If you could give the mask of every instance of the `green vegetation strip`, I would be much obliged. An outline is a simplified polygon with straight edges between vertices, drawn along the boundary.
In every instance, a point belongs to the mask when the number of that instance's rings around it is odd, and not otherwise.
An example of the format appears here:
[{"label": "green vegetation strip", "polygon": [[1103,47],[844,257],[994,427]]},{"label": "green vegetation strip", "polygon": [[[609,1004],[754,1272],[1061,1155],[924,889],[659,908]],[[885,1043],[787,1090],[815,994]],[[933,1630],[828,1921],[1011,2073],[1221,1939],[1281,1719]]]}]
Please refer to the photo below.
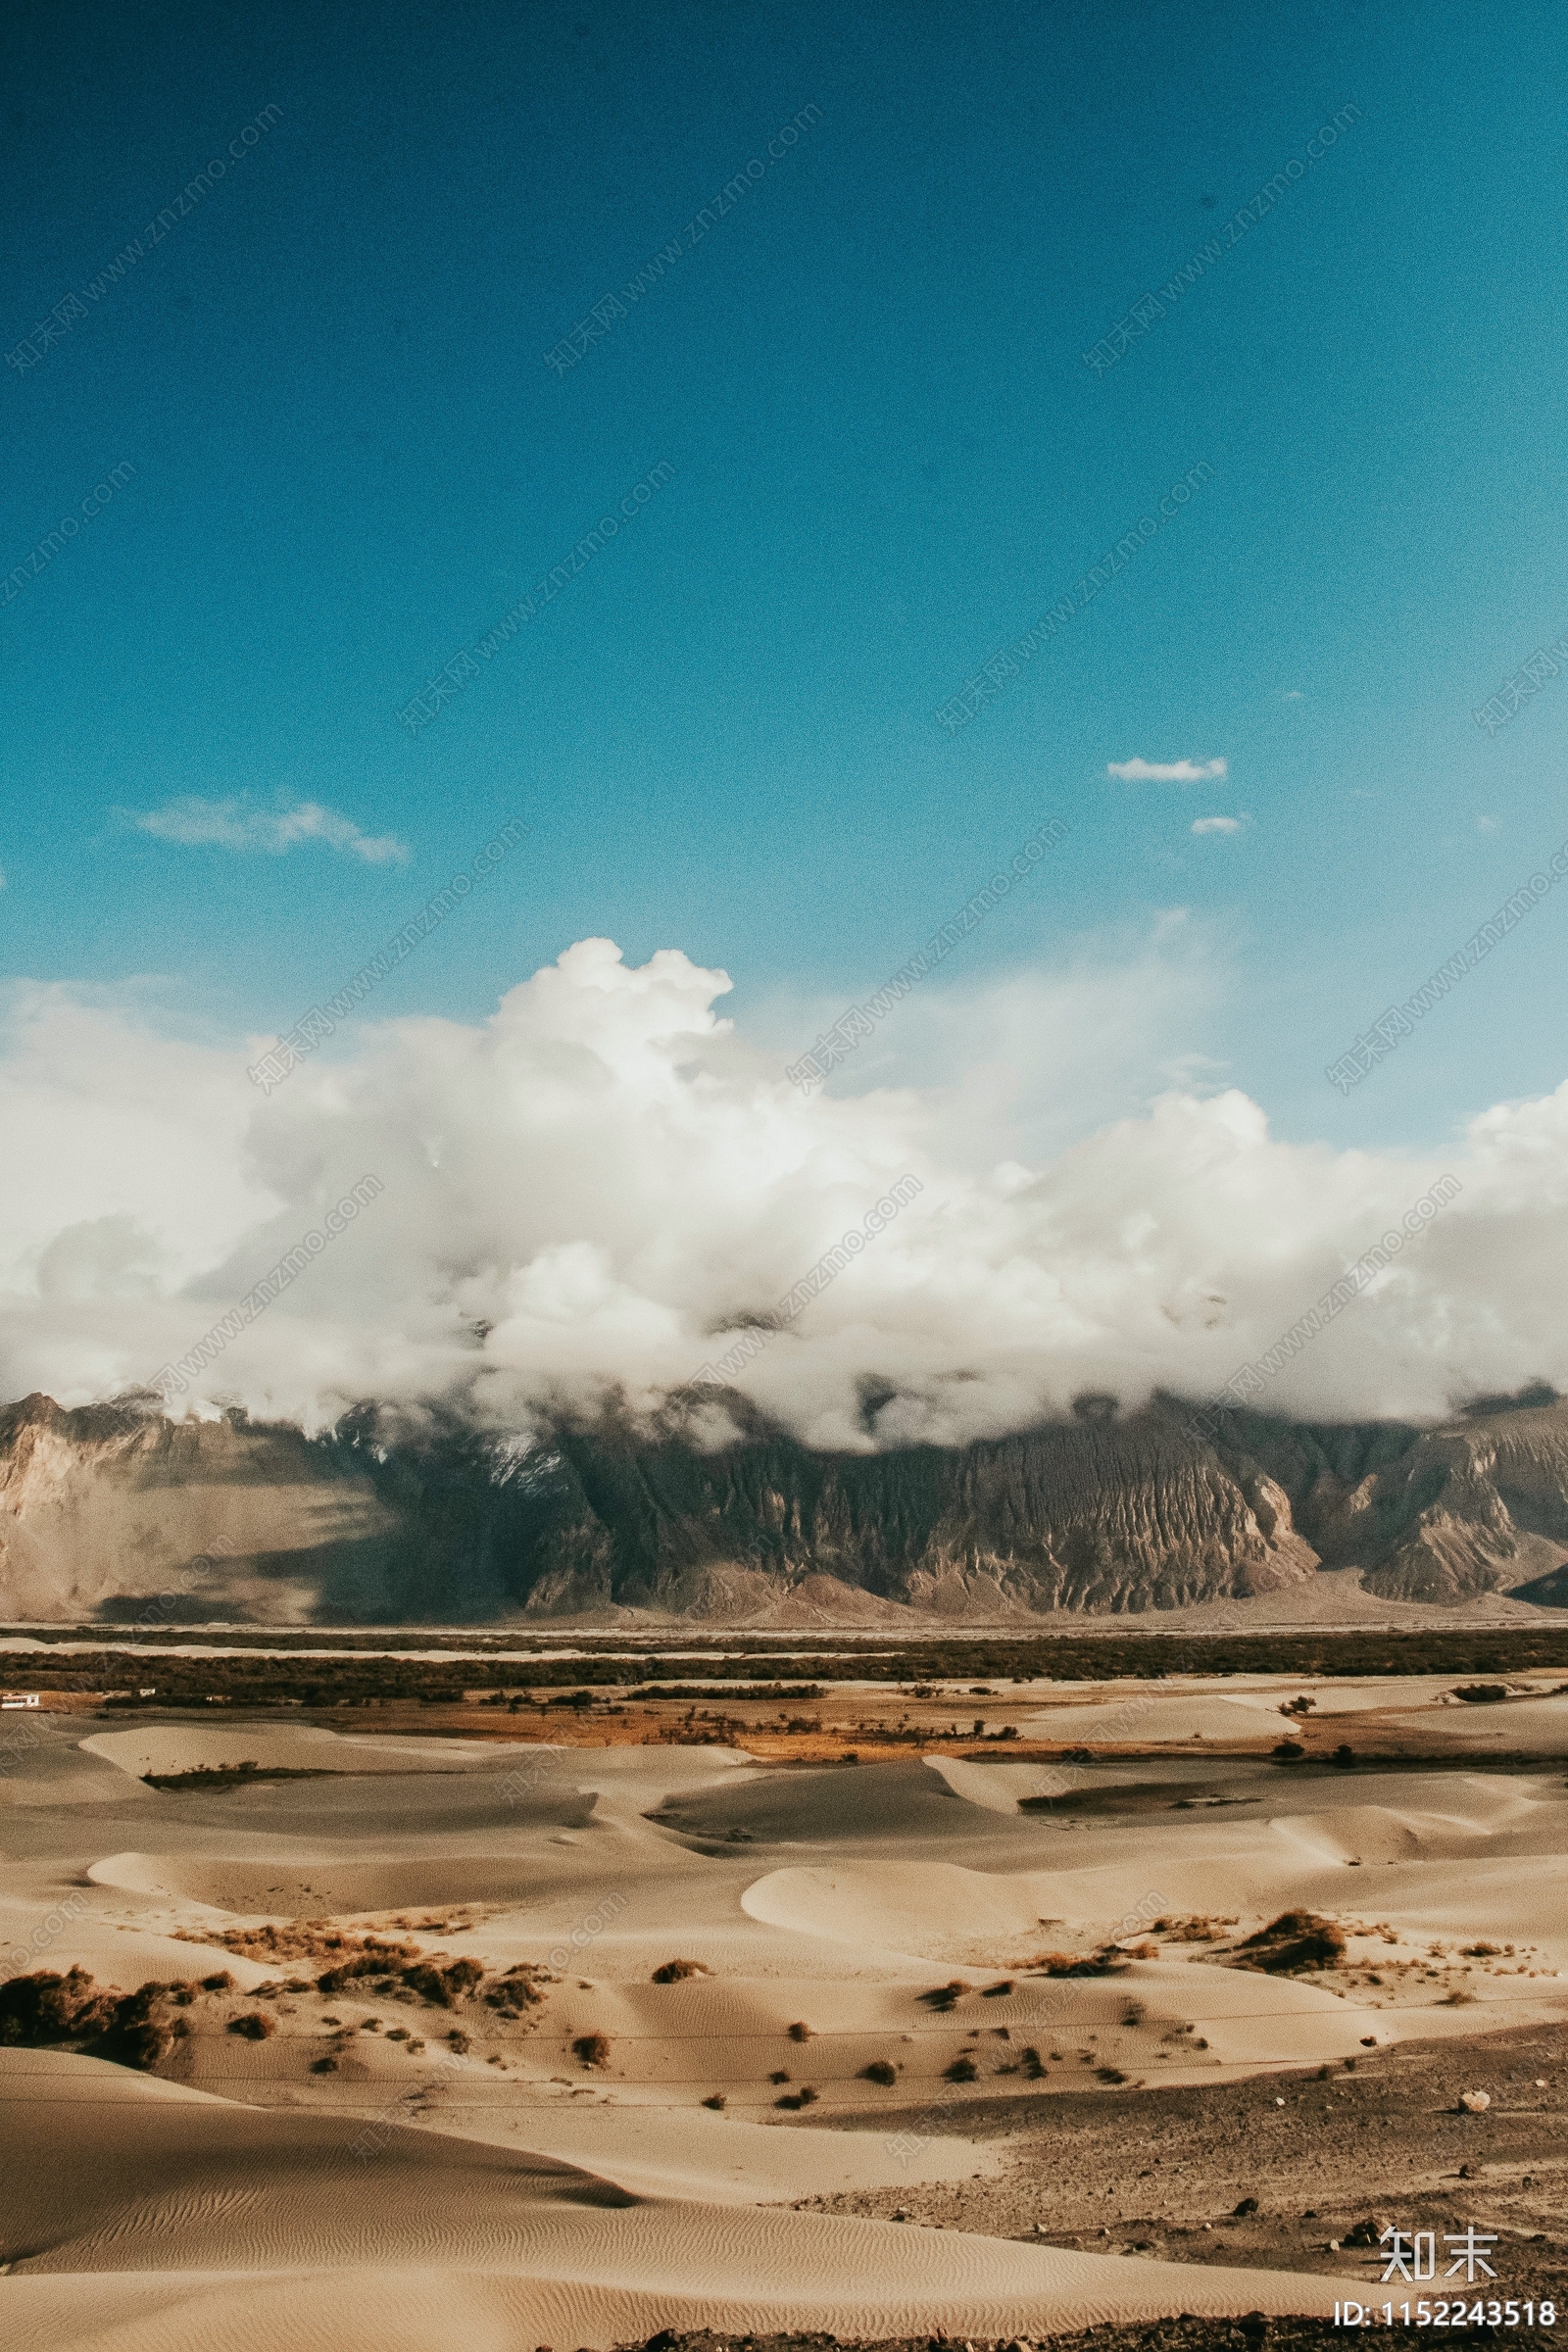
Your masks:
[{"label": "green vegetation strip", "polygon": [[[1232,1635],[1091,1635],[910,1642],[868,1657],[758,1648],[702,1662],[709,1681],[750,1686],[725,1695],[761,1700],[808,1695],[783,1683],[760,1685],[759,1673],[791,1669],[820,1685],[844,1681],[885,1683],[1159,1680],[1181,1676],[1506,1676],[1568,1668],[1568,1630],[1545,1629]],[[320,1707],[390,1702],[459,1705],[469,1690],[495,1694],[570,1690],[624,1698],[656,1695],[645,1684],[649,1658],[574,1657],[569,1661],[368,1655],[348,1650],[320,1658],[266,1653],[214,1656],[108,1645],[88,1657],[55,1660],[32,1651],[0,1651],[0,1676],[7,1684],[65,1691],[124,1693],[120,1703],[161,1706],[198,1704],[215,1695],[242,1705],[286,1701]],[[709,1688],[660,1686],[659,1695],[711,1696]],[[135,1697],[156,1684],[152,1700]]]}]

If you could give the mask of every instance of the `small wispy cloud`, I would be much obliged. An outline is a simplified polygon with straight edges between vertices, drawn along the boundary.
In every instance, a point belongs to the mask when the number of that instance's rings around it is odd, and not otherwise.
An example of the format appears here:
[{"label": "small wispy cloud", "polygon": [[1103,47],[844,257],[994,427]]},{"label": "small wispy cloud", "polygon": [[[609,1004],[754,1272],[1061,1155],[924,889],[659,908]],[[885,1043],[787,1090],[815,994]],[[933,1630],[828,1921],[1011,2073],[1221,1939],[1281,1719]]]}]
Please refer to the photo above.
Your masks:
[{"label": "small wispy cloud", "polygon": [[1193,822],[1191,830],[1195,835],[1221,834],[1233,834],[1241,830],[1241,820],[1227,815],[1214,815],[1198,819]]},{"label": "small wispy cloud", "polygon": [[1165,762],[1151,762],[1138,757],[1122,762],[1108,762],[1106,771],[1109,776],[1125,781],[1171,782],[1183,783],[1221,779],[1227,775],[1227,761],[1222,758],[1197,763],[1187,759]]},{"label": "small wispy cloud", "polygon": [[241,853],[282,855],[301,846],[319,845],[348,853],[372,865],[408,861],[410,852],[394,835],[368,836],[344,815],[317,802],[292,802],[262,808],[244,795],[212,801],[198,796],[180,797],[152,811],[118,811],[122,822],[157,839],[186,847],[218,847]]},{"label": "small wispy cloud", "polygon": [[1477,830],[1483,833],[1494,833],[1499,830],[1499,820],[1493,816],[1483,815],[1476,819]]}]

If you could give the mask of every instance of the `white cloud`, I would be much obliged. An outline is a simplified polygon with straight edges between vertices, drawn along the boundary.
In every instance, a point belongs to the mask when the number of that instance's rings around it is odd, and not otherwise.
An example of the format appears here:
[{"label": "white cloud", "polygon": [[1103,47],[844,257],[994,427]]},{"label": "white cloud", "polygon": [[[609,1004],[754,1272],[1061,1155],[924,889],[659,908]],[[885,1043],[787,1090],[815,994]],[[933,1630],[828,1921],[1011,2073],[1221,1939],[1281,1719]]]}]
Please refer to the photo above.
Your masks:
[{"label": "white cloud", "polygon": [[1225,815],[1214,815],[1194,820],[1190,830],[1196,835],[1218,834],[1233,834],[1241,830],[1241,820]]},{"label": "white cloud", "polygon": [[[1178,907],[1165,910],[1146,931],[1122,928],[1082,938],[1056,962],[920,985],[860,1042],[829,1086],[840,1097],[907,1087],[916,1091],[929,1120],[940,1125],[950,1164],[982,1167],[1003,1155],[1030,1159],[1054,1154],[1137,1102],[1146,1102],[1203,1064],[1208,1016],[1225,993],[1235,942]],[[829,997],[772,1002],[748,1020],[748,1031],[776,1046],[779,1062],[793,1061],[804,1043],[831,1026],[846,1007],[844,991]],[[875,993],[864,985],[850,996]]]},{"label": "white cloud", "polygon": [[288,802],[270,808],[258,808],[245,795],[218,801],[192,796],[178,798],[152,811],[119,811],[123,822],[156,838],[181,846],[213,846],[241,852],[279,855],[302,845],[318,844],[349,852],[368,863],[407,862],[410,852],[393,836],[368,836],[348,818],[317,802]]},{"label": "white cloud", "polygon": [[1150,762],[1138,757],[1127,761],[1107,763],[1106,774],[1124,781],[1174,782],[1183,783],[1225,778],[1228,771],[1226,759],[1213,759],[1205,762],[1196,762],[1185,759],[1171,762]]},{"label": "white cloud", "polygon": [[[630,970],[609,941],[585,941],[510,992],[481,1025],[415,1017],[365,1030],[347,1057],[303,1067],[266,1100],[244,1078],[247,1053],[166,1038],[128,1012],[51,988],[21,993],[0,1045],[0,1125],[26,1145],[0,1159],[0,1397],[42,1389],[71,1403],[143,1382],[193,1345],[365,1173],[385,1189],[211,1365],[206,1396],[318,1423],[355,1398],[461,1397],[492,1425],[517,1427],[552,1399],[589,1403],[615,1386],[633,1412],[651,1408],[723,1348],[714,1331],[770,1309],[906,1171],[924,1189],[739,1377],[758,1401],[814,1445],[863,1446],[855,1384],[868,1372],[896,1383],[878,1438],[954,1441],[1022,1425],[1094,1387],[1136,1400],[1157,1385],[1210,1394],[1272,1345],[1446,1172],[1463,1190],[1268,1386],[1278,1408],[1321,1415],[1438,1414],[1462,1391],[1509,1389],[1538,1374],[1568,1390],[1568,1092],[1490,1110],[1440,1155],[1281,1142],[1243,1093],[1176,1090],[1031,1161],[954,1137],[950,1089],[806,1097],[712,1009],[730,983],[670,950]],[[1022,1022],[1005,1034],[1011,1052],[1033,1052]]]},{"label": "white cloud", "polygon": [[1499,821],[1494,817],[1484,815],[1477,818],[1477,830],[1483,833],[1494,833],[1499,830]]}]

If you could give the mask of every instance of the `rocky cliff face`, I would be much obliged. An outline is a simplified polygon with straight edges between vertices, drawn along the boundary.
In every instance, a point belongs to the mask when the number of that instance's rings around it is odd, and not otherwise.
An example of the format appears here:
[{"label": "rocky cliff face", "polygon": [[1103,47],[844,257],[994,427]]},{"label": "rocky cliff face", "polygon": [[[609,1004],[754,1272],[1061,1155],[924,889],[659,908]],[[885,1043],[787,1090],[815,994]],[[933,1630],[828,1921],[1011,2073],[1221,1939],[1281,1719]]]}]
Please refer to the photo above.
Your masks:
[{"label": "rocky cliff face", "polygon": [[873,1455],[817,1455],[765,1427],[715,1452],[676,1430],[652,1440],[613,1427],[559,1430],[549,1442],[499,1441],[450,1422],[395,1437],[367,1406],[322,1438],[243,1420],[171,1423],[150,1410],[115,1405],[68,1411],[37,1396],[0,1413],[0,1621],[458,1623],[644,1611],[676,1617],[787,1622],[1020,1619],[1060,1610],[1137,1612],[1281,1589],[1328,1566],[1359,1565],[1375,1592],[1442,1603],[1495,1590],[1568,1606],[1568,1405],[1494,1411],[1425,1433],[1400,1425],[1313,1426],[1229,1413],[1206,1441],[1171,1399],[1120,1418],[1108,1411],[953,1451],[924,1446]]},{"label": "rocky cliff face", "polygon": [[1497,1591],[1543,1605],[1568,1605],[1568,1402],[1496,1404],[1426,1433],[1395,1423],[1327,1428],[1272,1422],[1242,1414],[1227,1416],[1218,1444],[1265,1465],[1289,1495],[1295,1523],[1328,1567],[1361,1566],[1367,1590],[1404,1600],[1452,1603]]}]

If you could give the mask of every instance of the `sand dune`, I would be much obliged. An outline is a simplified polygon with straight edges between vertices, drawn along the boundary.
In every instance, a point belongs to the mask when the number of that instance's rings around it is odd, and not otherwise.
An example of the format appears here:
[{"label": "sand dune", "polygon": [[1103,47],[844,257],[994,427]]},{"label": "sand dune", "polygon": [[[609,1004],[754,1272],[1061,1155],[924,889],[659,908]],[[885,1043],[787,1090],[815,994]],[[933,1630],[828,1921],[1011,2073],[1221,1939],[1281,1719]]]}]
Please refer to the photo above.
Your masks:
[{"label": "sand dune", "polygon": [[1045,1878],[980,1874],[949,1862],[865,1862],[836,1868],[798,1868],[773,1872],[746,1889],[741,1900],[747,1913],[775,1927],[833,1936],[849,1945],[940,1962],[983,1946],[998,1950],[1038,1946],[1041,1921],[1051,1916],[1047,1901],[1054,1888]]},{"label": "sand dune", "polygon": [[924,1759],[927,1767],[943,1781],[951,1791],[966,1802],[1005,1815],[1016,1815],[1020,1799],[1058,1794],[1071,1775],[1055,1765],[1016,1765],[981,1763],[955,1757],[932,1756]]},{"label": "sand dune", "polygon": [[[6,2340],[101,2352],[180,2352],[275,2342],[280,2352],[606,2345],[671,2324],[1000,2336],[1178,2310],[1328,2309],[1331,2281],[1065,2251],[1008,2239],[780,2209],[783,2200],[994,2176],[1029,2138],[1042,2204],[1065,2184],[1070,2103],[1333,2064],[1393,2042],[1567,2017],[1568,1925],[1559,1894],[1568,1807],[1560,1772],[1472,1770],[1542,1700],[1470,1710],[1404,1689],[1409,1718],[1463,1731],[1463,1769],[1320,1771],[1272,1765],[1278,1685],[1232,1696],[1143,1685],[1040,1713],[1129,1720],[1157,1759],[1070,1768],[958,1759],[770,1771],[738,1749],[537,1749],[309,1738],[304,1725],[139,1726],[75,1746],[79,1726],[45,1718],[14,1777],[30,1800],[7,1809],[0,1933],[121,1989],[227,1969],[238,1984],[180,2004],[184,2032],[150,2078],[51,2050],[0,2052]],[[477,2000],[445,2011],[396,1983],[319,1993],[316,1966],[234,1957],[220,1938],[249,1923],[322,1918],[400,1933],[420,1947],[546,1971],[545,1999],[514,2020]],[[1340,1921],[1348,1964],[1310,1980],[1218,1965],[1220,1945],[1153,1930],[1156,1918],[1225,1920],[1230,1944],[1292,1905]],[[138,1771],[271,1756],[343,1760],[346,1776],[210,1790],[154,1791]],[[1025,1965],[1045,1952],[1088,1953],[1112,1935],[1159,1948],[1108,1977],[1053,1977]],[[1170,1753],[1194,1708],[1251,1727],[1226,1758]],[[227,2030],[264,1981],[276,2033],[254,2042]],[[945,2008],[927,1996],[956,1975],[971,1986]],[[708,1973],[653,1983],[674,1956]],[[1059,1791],[1066,1801],[1020,1814],[1018,1799]],[[1397,1712],[1385,1687],[1358,1719]]]},{"label": "sand dune", "polygon": [[537,1892],[537,1879],[521,1857],[441,1856],[411,1858],[394,1854],[359,1862],[334,1854],[307,1860],[284,1856],[251,1860],[126,1853],[94,1864],[90,1874],[97,1884],[168,1898],[182,1896],[207,1907],[240,1915],[298,1914],[366,1915],[389,1909],[475,1903],[522,1904]]},{"label": "sand dune", "polygon": [[1286,2274],[1183,2270],[875,2222],[632,2196],[587,2171],[475,2142],[383,2127],[368,2154],[356,2154],[354,2129],[324,2119],[260,2112],[157,2086],[145,2097],[100,2089],[96,2061],[33,2054],[0,2060],[0,2114],[49,2118],[35,2164],[16,2180],[6,2230],[27,2247],[0,2291],[17,2344],[171,2352],[270,2339],[297,2346],[417,2344],[422,2352],[555,2339],[603,2345],[666,2325],[819,2328],[850,2336],[945,2327],[952,2333],[1042,2332],[1110,2317],[1187,2310],[1329,2309],[1333,2282]]},{"label": "sand dune", "polygon": [[[606,2346],[641,2339],[659,2328],[762,2332],[777,2329],[827,2331],[849,2340],[925,2333],[936,2327],[957,2338],[1064,2332],[1113,2320],[1152,2323],[1178,2309],[1200,2314],[1249,2311],[1328,2313],[1345,2288],[1316,2276],[1260,2270],[1222,2271],[1017,2248],[1014,2263],[962,2264],[958,2249],[1000,2242],[933,2231],[940,2259],[922,2259],[921,2232],[868,2222],[839,2227],[867,2233],[827,2248],[814,2236],[812,2217],[796,2216],[787,2241],[769,2248],[776,2283],[760,2288],[756,2272],[716,2278],[710,2287],[665,2284],[635,2262],[628,2277],[518,2276],[501,2262],[468,2272],[373,2266],[322,2272],[309,2265],[262,2274],[100,2274],[63,2280],[23,2276],[6,2282],[3,2302],[19,2352],[255,2352],[259,2342],[298,2352],[511,2352],[534,2342]],[[741,2266],[727,2243],[670,2236],[660,2267],[680,2281],[705,2278],[707,2262],[722,2247],[726,2274]]]},{"label": "sand dune", "polygon": [[132,1729],[88,1736],[79,1746],[137,1777],[150,1772],[164,1775],[233,1766],[244,1757],[266,1767],[352,1773],[470,1772],[479,1764],[499,1765],[513,1760],[487,1742],[342,1735],[308,1725],[243,1724],[243,1732],[229,1721],[215,1726],[145,1722]]}]

